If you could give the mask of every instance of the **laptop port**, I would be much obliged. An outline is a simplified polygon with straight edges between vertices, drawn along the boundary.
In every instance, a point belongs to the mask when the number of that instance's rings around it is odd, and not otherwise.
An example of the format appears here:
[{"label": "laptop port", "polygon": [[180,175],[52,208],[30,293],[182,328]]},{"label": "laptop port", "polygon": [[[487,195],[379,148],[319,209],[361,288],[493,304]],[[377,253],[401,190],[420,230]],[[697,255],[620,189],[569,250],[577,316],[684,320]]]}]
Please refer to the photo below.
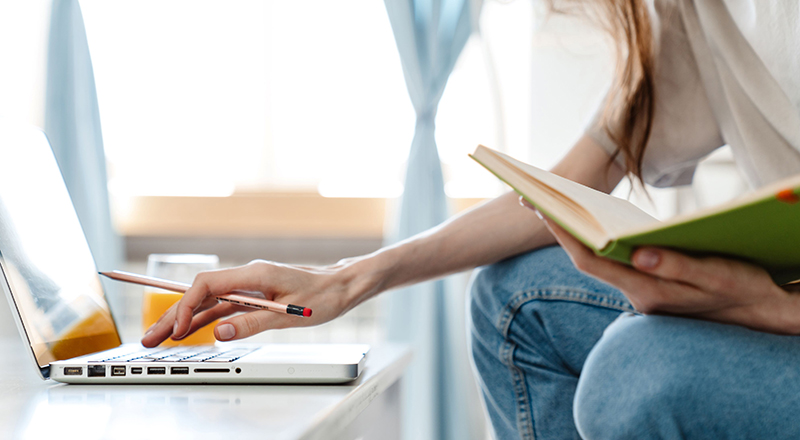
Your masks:
[{"label": "laptop port", "polygon": [[175,375],[185,375],[189,374],[189,368],[187,367],[171,367],[170,370],[170,374]]},{"label": "laptop port", "polygon": [[227,368],[195,368],[194,371],[196,373],[229,373],[231,369]]},{"label": "laptop port", "polygon": [[106,367],[105,365],[89,365],[88,368],[88,377],[105,377]]},{"label": "laptop port", "polygon": [[131,374],[142,374],[143,370],[143,368],[141,367],[132,367],[131,370]]},{"label": "laptop port", "polygon": [[81,367],[64,367],[64,375],[77,376],[82,376],[83,372],[83,368]]},{"label": "laptop port", "polygon": [[147,367],[147,374],[150,375],[162,375],[166,374],[166,367]]},{"label": "laptop port", "polygon": [[111,369],[111,376],[125,376],[126,374],[126,367],[124,366],[112,366]]}]

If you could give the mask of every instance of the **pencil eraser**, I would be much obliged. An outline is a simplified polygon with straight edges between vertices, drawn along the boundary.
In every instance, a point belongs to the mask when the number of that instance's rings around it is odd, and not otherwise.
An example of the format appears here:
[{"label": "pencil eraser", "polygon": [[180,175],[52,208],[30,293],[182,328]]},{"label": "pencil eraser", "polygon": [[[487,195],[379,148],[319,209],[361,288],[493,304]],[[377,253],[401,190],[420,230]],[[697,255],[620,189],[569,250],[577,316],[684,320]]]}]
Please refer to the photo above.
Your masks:
[{"label": "pencil eraser", "polygon": [[303,312],[302,312],[304,317],[310,317],[312,314],[312,310],[309,308],[304,308]]}]

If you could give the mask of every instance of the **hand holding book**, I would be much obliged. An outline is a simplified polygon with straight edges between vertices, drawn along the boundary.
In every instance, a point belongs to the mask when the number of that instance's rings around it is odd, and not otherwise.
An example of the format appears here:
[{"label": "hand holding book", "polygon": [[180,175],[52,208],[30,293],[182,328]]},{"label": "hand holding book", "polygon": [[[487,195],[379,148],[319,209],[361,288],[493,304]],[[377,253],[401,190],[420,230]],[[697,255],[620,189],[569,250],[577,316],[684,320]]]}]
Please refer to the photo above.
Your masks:
[{"label": "hand holding book", "polygon": [[599,192],[479,146],[472,157],[519,193],[526,206],[537,209],[553,235],[569,254],[578,269],[620,289],[637,309],[644,313],[674,314],[740,325],[762,331],[784,334],[800,334],[800,295],[778,285],[798,278],[800,272],[800,231],[794,226],[800,223],[800,176],[794,176],[763,188],[724,205],[661,222],[647,215],[628,202]]},{"label": "hand holding book", "polygon": [[800,174],[766,186],[722,205],[679,216],[664,222],[654,219],[629,202],[600,192],[526,164],[480,145],[472,157],[521,195],[574,237],[598,254],[623,263],[630,263],[633,250],[642,246],[671,248],[695,256],[723,256],[753,263],[765,269],[778,285],[800,279],[800,212]]},{"label": "hand holding book", "polygon": [[632,256],[632,267],[597,255],[566,231],[546,217],[542,216],[547,227],[569,255],[578,269],[619,289],[637,310],[646,314],[673,314],[744,326],[756,330],[779,334],[800,334],[800,295],[777,286],[763,268],[736,260],[714,257],[695,258],[672,250],[646,247],[637,249]]}]

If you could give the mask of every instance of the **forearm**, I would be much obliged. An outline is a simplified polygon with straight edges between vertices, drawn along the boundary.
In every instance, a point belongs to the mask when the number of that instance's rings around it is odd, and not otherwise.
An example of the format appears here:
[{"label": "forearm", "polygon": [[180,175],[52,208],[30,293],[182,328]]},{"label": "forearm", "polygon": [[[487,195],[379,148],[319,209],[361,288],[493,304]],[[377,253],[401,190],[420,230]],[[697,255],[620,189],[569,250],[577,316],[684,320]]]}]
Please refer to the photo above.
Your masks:
[{"label": "forearm", "polygon": [[517,195],[512,192],[485,203],[436,227],[389,247],[380,250],[362,260],[363,266],[377,281],[376,292],[416,283],[499,261],[505,258],[554,243],[553,238],[533,213],[519,205]]},{"label": "forearm", "polygon": [[[178,303],[169,309],[161,319],[149,329],[142,341],[146,347],[156,346],[169,337],[181,339],[192,332],[221,318],[226,319],[217,326],[215,336],[221,340],[242,339],[266,330],[299,326],[318,325],[340,316],[361,302],[385,290],[423,281],[496,261],[554,242],[553,237],[542,221],[530,211],[520,206],[515,193],[508,193],[405,241],[364,256],[347,259],[329,267],[314,267],[291,265],[259,260],[243,266],[200,273]],[[583,137],[554,170],[558,174],[607,192],[616,185],[622,174],[613,165],[608,173],[608,155],[589,139]],[[313,315],[304,319],[240,307],[229,303],[218,304],[214,297],[238,290],[263,293],[267,299],[290,304],[302,304],[315,310]]]},{"label": "forearm", "polygon": [[[453,218],[438,226],[413,237],[369,255],[349,260],[342,272],[358,303],[382,291],[416,283],[499,261],[512,256],[555,243],[554,239],[541,221],[531,211],[520,206],[517,194],[510,192]],[[565,158],[553,169],[555,173],[608,193],[622,177],[622,173],[614,164],[609,170],[607,154],[591,140],[583,137]]]}]

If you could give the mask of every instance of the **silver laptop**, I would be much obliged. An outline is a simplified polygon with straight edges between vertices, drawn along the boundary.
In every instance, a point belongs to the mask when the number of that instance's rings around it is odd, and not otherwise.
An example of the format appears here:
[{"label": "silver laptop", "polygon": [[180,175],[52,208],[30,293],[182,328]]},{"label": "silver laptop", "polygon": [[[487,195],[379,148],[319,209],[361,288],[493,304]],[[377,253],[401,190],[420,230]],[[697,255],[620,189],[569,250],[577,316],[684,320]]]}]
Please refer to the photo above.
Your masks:
[{"label": "silver laptop", "polygon": [[99,278],[94,262],[47,139],[41,131],[0,120],[0,267],[2,274],[0,281],[24,341],[29,344],[32,356],[42,377],[69,383],[337,383],[354,380],[361,374],[369,346],[357,344],[292,344],[250,345],[224,344],[213,346],[179,347],[146,349],[139,344],[122,344]]}]

